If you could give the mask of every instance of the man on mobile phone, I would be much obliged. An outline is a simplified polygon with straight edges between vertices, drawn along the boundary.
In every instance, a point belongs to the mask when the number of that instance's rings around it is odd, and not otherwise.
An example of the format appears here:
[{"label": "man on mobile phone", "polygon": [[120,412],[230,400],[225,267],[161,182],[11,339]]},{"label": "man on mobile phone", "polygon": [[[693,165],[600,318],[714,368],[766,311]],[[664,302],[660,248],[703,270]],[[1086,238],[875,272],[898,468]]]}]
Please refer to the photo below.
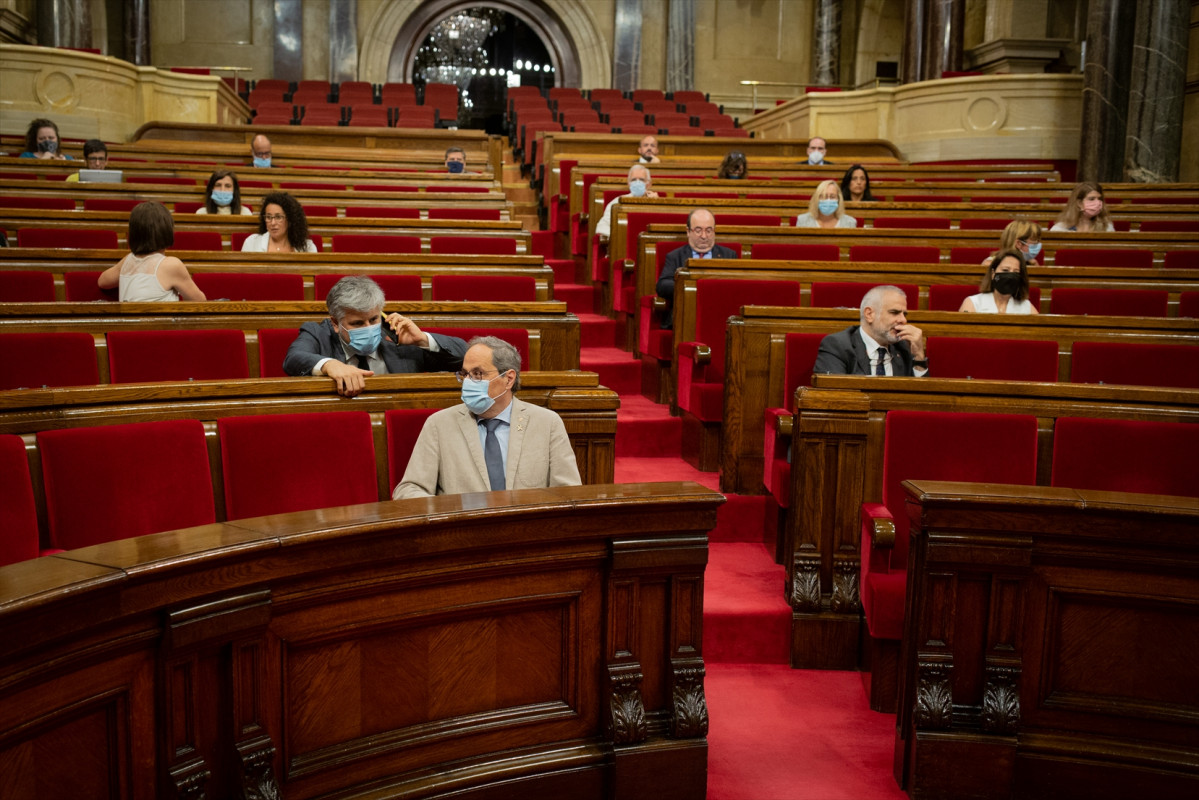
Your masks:
[{"label": "man on mobile phone", "polygon": [[338,281],[330,290],[326,299],[329,317],[319,322],[303,323],[297,338],[290,346],[283,365],[284,371],[291,376],[327,376],[332,378],[339,394],[349,397],[359,394],[365,387],[365,378],[371,375],[445,371],[455,372],[461,368],[467,344],[460,338],[421,331],[414,321],[397,313],[383,317],[384,292],[374,280],[364,276],[347,276]]}]

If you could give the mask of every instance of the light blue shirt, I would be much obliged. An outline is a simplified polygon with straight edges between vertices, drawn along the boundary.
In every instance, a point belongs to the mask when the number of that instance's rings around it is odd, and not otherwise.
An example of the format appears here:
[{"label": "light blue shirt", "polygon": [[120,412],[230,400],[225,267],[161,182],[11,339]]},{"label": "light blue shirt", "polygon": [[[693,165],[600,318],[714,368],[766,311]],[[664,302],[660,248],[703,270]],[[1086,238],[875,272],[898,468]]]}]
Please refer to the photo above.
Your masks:
[{"label": "light blue shirt", "polygon": [[[505,473],[507,472],[508,449],[510,434],[510,421],[513,405],[511,401],[506,408],[494,418],[501,420],[503,424],[496,426],[495,433],[500,447]],[[482,423],[482,418],[476,418],[481,447],[485,452],[487,429]]]}]

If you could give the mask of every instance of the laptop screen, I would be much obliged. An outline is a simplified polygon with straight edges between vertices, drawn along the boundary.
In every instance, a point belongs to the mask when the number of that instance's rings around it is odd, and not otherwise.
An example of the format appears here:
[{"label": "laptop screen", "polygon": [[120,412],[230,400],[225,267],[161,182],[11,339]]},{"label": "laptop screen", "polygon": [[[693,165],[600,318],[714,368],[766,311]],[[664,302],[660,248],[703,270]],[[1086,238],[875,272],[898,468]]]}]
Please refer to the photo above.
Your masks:
[{"label": "laptop screen", "polygon": [[104,170],[82,169],[79,172],[79,178],[80,182],[90,182],[121,183],[123,179],[123,172],[120,170]]}]

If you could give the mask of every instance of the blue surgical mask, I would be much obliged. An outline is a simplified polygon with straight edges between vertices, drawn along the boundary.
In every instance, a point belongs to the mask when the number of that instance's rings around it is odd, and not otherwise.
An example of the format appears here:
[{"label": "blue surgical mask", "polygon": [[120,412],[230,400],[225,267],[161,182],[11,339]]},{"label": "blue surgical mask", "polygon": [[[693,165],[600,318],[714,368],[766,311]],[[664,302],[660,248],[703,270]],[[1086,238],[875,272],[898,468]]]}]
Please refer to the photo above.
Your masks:
[{"label": "blue surgical mask", "polygon": [[359,353],[365,355],[372,353],[378,348],[382,338],[381,323],[371,326],[349,329],[350,346]]},{"label": "blue surgical mask", "polygon": [[823,154],[815,153],[809,155],[809,165],[819,165],[823,164],[823,160],[824,158]]},{"label": "blue surgical mask", "polygon": [[[467,377],[462,380],[461,397],[463,402],[471,412],[477,415],[481,415],[488,411],[497,400],[489,395],[489,385],[495,378],[488,380],[477,380]],[[501,377],[497,374],[496,378]]]},{"label": "blue surgical mask", "polygon": [[839,201],[835,199],[823,199],[818,201],[819,212],[823,215],[828,216],[835,213],[839,205]]},{"label": "blue surgical mask", "polygon": [[449,161],[447,165],[448,172],[454,174],[459,174],[464,172],[466,163],[457,161]]},{"label": "blue surgical mask", "polygon": [[1038,242],[1039,243],[1031,243],[1027,245],[1029,258],[1034,258],[1038,256],[1042,249],[1042,243]]},{"label": "blue surgical mask", "polygon": [[634,179],[629,182],[630,193],[635,197],[641,197],[645,196],[647,188],[644,180]]},{"label": "blue surgical mask", "polygon": [[233,192],[229,191],[213,190],[210,197],[217,206],[231,206],[233,199]]},{"label": "blue surgical mask", "polygon": [[253,159],[253,166],[259,168],[267,168],[271,167],[271,157],[262,158],[255,156]]}]

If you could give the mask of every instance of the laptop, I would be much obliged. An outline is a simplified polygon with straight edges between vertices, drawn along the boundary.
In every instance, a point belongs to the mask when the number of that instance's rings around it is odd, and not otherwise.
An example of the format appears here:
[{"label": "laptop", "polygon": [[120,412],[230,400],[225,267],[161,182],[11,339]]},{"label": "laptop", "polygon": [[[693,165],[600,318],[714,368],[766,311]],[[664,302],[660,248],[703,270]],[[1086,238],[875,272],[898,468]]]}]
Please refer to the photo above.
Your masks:
[{"label": "laptop", "polygon": [[123,170],[105,170],[81,169],[79,172],[79,182],[120,183],[123,181]]}]

